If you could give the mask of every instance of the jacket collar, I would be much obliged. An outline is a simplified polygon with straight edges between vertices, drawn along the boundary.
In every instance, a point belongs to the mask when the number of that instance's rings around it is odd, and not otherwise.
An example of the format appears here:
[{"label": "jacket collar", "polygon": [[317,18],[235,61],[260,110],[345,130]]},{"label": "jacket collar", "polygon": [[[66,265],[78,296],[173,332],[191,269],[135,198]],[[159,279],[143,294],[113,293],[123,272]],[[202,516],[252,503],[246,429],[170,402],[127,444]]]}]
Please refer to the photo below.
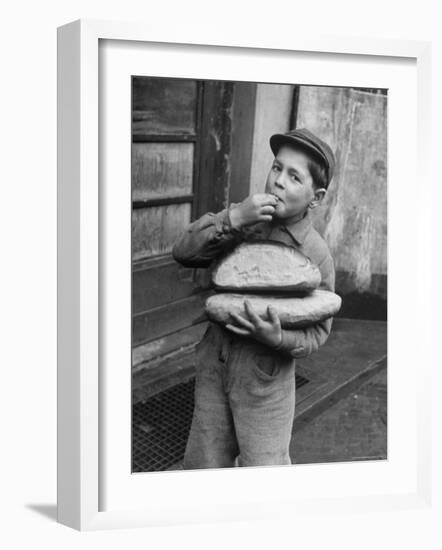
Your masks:
[{"label": "jacket collar", "polygon": [[278,227],[283,231],[287,232],[293,239],[297,245],[302,245],[306,237],[311,228],[312,224],[310,211],[308,209],[306,213],[302,219],[297,222],[288,225],[277,222]]}]

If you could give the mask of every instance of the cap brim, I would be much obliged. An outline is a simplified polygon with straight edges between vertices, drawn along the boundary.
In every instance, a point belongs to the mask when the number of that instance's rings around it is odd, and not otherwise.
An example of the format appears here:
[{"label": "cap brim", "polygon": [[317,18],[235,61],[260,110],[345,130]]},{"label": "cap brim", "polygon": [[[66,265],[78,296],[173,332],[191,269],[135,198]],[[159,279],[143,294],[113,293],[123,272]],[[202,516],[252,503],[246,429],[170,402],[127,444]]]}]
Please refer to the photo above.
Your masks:
[{"label": "cap brim", "polygon": [[270,146],[273,153],[276,156],[282,145],[297,146],[306,149],[314,155],[323,161],[328,169],[330,168],[329,161],[322,151],[316,147],[308,140],[304,139],[300,136],[289,136],[282,134],[273,134],[270,139]]}]

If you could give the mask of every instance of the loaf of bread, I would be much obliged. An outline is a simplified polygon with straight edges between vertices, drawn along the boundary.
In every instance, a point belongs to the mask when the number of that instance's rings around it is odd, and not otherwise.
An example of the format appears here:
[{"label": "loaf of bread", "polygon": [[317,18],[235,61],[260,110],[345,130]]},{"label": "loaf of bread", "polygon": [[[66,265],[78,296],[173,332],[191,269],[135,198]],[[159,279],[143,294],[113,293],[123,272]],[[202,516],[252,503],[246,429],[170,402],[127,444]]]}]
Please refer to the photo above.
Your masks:
[{"label": "loaf of bread", "polygon": [[282,243],[265,241],[256,241],[251,243],[242,243],[226,256],[219,261],[212,273],[212,281],[217,290],[228,290],[240,292],[299,292],[304,293],[312,291],[320,285],[321,277],[319,269],[305,256],[295,249]]},{"label": "loaf of bread", "polygon": [[341,298],[333,292],[316,289],[311,294],[300,297],[298,296],[286,297],[271,295],[239,294],[221,293],[213,295],[206,300],[206,311],[210,319],[221,324],[237,324],[230,314],[234,312],[248,318],[244,304],[245,299],[249,300],[252,307],[261,318],[268,319],[267,309],[269,305],[274,307],[280,319],[283,328],[298,328],[308,326],[334,315],[338,312],[341,306]]}]

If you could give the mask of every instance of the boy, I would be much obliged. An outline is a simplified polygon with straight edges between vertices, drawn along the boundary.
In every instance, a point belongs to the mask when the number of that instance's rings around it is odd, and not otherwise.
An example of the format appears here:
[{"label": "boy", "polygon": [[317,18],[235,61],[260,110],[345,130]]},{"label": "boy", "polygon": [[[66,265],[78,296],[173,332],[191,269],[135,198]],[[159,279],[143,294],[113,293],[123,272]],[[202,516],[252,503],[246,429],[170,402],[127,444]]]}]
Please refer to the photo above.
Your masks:
[{"label": "boy", "polygon": [[[196,352],[195,410],[184,459],[184,469],[233,467],[237,458],[239,466],[253,466],[290,464],[289,447],[295,408],[295,358],[308,356],[327,340],[331,327],[332,318],[303,329],[283,330],[275,310],[269,306],[267,320],[261,319],[246,300],[245,307],[247,316],[231,315],[232,323],[225,327],[211,322]],[[231,250],[240,242],[261,239],[281,242],[298,249],[320,268],[322,279],[320,288],[334,291],[334,271],[332,258],[325,242],[312,226],[309,211],[320,204],[332,177],[335,164],[333,153],[329,146],[306,129],[297,129],[286,134],[275,134],[270,139],[270,145],[275,157],[266,181],[265,193],[253,195],[216,214],[208,213],[190,225],[173,249],[174,258],[184,266],[209,267],[213,259]]]}]

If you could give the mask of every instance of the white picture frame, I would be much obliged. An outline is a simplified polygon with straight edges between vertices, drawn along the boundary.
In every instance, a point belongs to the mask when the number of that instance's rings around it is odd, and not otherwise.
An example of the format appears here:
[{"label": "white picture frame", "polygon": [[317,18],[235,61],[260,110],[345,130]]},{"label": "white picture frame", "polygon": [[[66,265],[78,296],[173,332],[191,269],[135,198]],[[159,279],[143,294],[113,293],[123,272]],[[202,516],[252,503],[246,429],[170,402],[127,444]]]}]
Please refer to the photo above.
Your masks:
[{"label": "white picture frame", "polygon": [[[282,489],[271,493],[271,487],[288,485],[288,468],[256,469],[229,472],[235,476],[235,485],[249,491],[249,498],[221,496],[216,503],[212,491],[226,485],[225,471],[183,472],[152,476],[144,480],[158,498],[163,485],[169,498],[157,499],[155,506],[128,506],[127,500],[103,507],[102,486],[113,467],[103,467],[103,454],[108,447],[103,443],[102,416],[107,410],[102,404],[107,398],[102,383],[104,357],[100,345],[102,335],[103,301],[108,299],[102,284],[103,268],[101,243],[106,225],[99,224],[103,208],[100,181],[100,87],[100,45],[109,40],[130,47],[137,44],[166,44],[169,51],[197,48],[209,59],[214,46],[233,56],[251,52],[279,56],[282,64],[292,52],[360,60],[374,56],[391,64],[406,58],[415,64],[417,91],[417,122],[411,146],[421,175],[429,181],[429,152],[431,106],[429,92],[431,46],[428,42],[376,40],[342,36],[313,38],[300,35],[290,37],[207,40],[203,35],[172,34],[131,23],[92,21],[77,21],[59,28],[58,36],[58,522],[82,530],[268,517],[289,517],[294,513],[310,513],[356,509],[364,511],[428,506],[431,500],[431,435],[429,429],[431,360],[421,365],[420,376],[410,391],[415,392],[416,408],[411,411],[416,429],[415,454],[395,486],[359,495],[348,490],[344,494],[332,487],[322,495],[319,480],[332,476],[339,482],[353,465],[335,465],[332,469],[322,466],[314,472],[319,485],[310,498],[296,499]],[[419,265],[411,275],[421,289],[412,305],[421,322],[417,328],[421,337],[409,355],[409,363],[424,349],[431,349],[431,303],[430,298],[431,276],[431,205],[418,200],[419,242],[428,244],[419,248]],[[173,486],[187,491],[192,485],[198,487],[193,496],[187,495],[187,501],[169,499]],[[258,474],[267,489],[260,496],[252,491]],[[273,512],[264,511],[266,499],[270,502],[284,502],[284,506],[272,506]]]}]

